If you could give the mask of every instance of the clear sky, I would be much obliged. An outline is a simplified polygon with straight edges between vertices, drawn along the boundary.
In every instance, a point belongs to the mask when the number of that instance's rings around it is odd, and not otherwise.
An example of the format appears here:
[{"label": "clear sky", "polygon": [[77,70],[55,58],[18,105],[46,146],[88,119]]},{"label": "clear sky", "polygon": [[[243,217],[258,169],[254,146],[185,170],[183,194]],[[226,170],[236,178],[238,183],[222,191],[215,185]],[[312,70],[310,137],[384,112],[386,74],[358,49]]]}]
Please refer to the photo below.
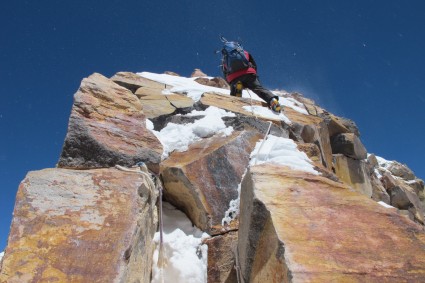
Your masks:
[{"label": "clear sky", "polygon": [[424,130],[425,84],[425,1],[368,0],[228,1],[177,1],[113,0],[101,1],[79,0],[67,1],[51,0],[29,1],[16,0],[3,2],[0,12],[0,134],[0,252],[5,247],[12,215],[17,187],[28,171],[54,167],[60,154],[66,131],[74,94],[83,78],[95,72],[110,76],[119,71],[145,71],[161,73],[170,70],[188,77],[195,67],[212,76],[219,76],[219,56],[213,52],[221,47],[219,39],[220,34],[231,40],[241,39],[244,47],[252,53],[257,62],[262,83],[267,87],[301,92],[335,114],[349,118],[356,122],[362,134],[361,138],[369,152],[407,164],[421,178],[425,178],[423,162],[425,155]]}]

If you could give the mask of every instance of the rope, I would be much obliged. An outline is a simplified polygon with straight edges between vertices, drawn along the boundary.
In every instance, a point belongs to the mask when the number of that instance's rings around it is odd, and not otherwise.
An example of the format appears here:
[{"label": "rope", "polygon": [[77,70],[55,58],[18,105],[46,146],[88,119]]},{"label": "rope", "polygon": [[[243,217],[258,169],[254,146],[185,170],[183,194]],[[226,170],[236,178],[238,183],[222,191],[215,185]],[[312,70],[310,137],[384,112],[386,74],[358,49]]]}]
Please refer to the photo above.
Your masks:
[{"label": "rope", "polygon": [[164,256],[164,252],[163,227],[163,208],[162,199],[163,191],[162,182],[159,177],[158,180],[160,185],[158,185],[159,191],[159,223],[160,241],[158,259],[158,267],[160,267],[162,281],[163,281],[163,277],[162,275],[163,269],[167,264],[167,262]]},{"label": "rope", "polygon": [[234,266],[236,273],[237,277],[237,281],[238,283],[242,283],[243,282],[243,278],[241,272],[240,264],[239,262],[238,247],[238,243],[237,243],[232,247],[232,251],[234,255],[235,260],[235,264]]},{"label": "rope", "polygon": [[250,89],[247,89],[248,95],[249,93],[250,98],[251,112],[253,116],[254,116],[257,121],[258,119],[258,118],[254,111],[253,106],[252,100],[252,96],[249,90]]},{"label": "rope", "polygon": [[[260,152],[266,139],[267,139],[269,133],[273,122],[269,121],[269,126],[267,131],[261,144],[259,149],[257,153],[258,156]],[[257,121],[258,121],[258,118],[256,114],[254,113],[252,100],[252,96],[248,88],[247,91],[250,97],[250,102],[252,115],[254,116]],[[255,164],[253,165],[256,165],[258,160],[256,157]],[[283,130],[281,127],[280,129],[282,132],[283,134]]]},{"label": "rope", "polygon": [[140,166],[131,168],[123,167],[125,166],[115,165],[116,168],[122,171],[129,172],[137,173],[142,175],[148,183],[151,195],[154,195],[153,189],[157,189],[159,192],[159,226],[160,238],[158,258],[158,262],[157,264],[160,270],[160,275],[162,283],[164,282],[163,269],[167,264],[167,260],[164,256],[164,251],[163,228],[163,209],[162,198],[163,192],[162,181],[158,176],[154,174],[156,181],[157,185],[152,180],[152,176],[147,172],[149,172],[145,164],[143,162]]},{"label": "rope", "polygon": [[123,166],[117,165],[115,165],[116,168],[122,171],[129,172],[138,173],[144,176],[147,180],[149,184],[150,188],[156,188],[156,186],[152,180],[150,175],[146,172],[141,170],[140,167],[136,167],[132,169]]},{"label": "rope", "polygon": [[166,99],[170,104],[170,105],[176,109],[177,111],[178,107],[171,102],[168,97],[168,95],[164,95]]},{"label": "rope", "polygon": [[[263,147],[264,143],[266,140],[270,131],[272,124],[271,120],[270,122],[269,120],[269,126],[267,130],[263,140],[256,155],[258,156],[261,151],[262,147]],[[254,165],[257,165],[258,158],[256,157]]]}]

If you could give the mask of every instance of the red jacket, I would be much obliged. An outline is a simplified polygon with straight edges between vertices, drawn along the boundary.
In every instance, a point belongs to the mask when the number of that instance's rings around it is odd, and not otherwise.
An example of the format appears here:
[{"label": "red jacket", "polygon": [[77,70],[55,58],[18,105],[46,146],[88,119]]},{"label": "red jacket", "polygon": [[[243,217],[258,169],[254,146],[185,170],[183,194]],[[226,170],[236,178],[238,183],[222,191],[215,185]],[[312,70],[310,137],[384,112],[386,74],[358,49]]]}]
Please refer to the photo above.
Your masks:
[{"label": "red jacket", "polygon": [[258,72],[256,71],[257,67],[256,64],[252,56],[246,51],[244,51],[247,58],[250,63],[251,63],[252,67],[248,67],[247,69],[243,69],[230,74],[227,74],[226,77],[226,81],[230,83],[232,81],[243,75],[248,74],[255,74]]}]

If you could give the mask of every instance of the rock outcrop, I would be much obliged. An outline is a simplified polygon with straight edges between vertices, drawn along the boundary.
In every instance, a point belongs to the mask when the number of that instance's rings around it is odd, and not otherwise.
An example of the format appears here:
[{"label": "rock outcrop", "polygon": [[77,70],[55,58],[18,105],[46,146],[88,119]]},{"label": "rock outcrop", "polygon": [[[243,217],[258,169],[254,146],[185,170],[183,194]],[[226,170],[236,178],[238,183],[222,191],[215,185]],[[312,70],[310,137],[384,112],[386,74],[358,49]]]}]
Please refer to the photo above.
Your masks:
[{"label": "rock outcrop", "polygon": [[209,77],[199,69],[195,69],[191,75],[192,78],[195,78],[195,81],[203,85],[215,87],[219,88],[230,89],[229,85],[223,78],[219,77],[215,77],[213,78]]},{"label": "rock outcrop", "polygon": [[166,94],[168,95],[160,94],[143,94],[139,95],[137,90],[136,94],[139,98],[143,106],[143,112],[148,119],[155,119],[174,114],[178,114],[186,112],[190,112],[194,105],[194,101],[186,96],[181,94]]},{"label": "rock outcrop", "polygon": [[206,242],[208,246],[208,268],[207,275],[208,273],[208,278],[207,282],[225,282],[229,283],[233,282],[237,282],[237,276],[235,266],[237,265],[235,255],[237,251],[237,239],[238,235],[237,231],[232,231],[223,235],[219,235],[208,240]]},{"label": "rock outcrop", "polygon": [[158,166],[162,152],[162,146],[158,140],[146,127],[145,116],[142,110],[142,105],[135,95],[125,88],[120,86],[109,79],[99,74],[94,74],[83,80],[79,89],[75,95],[67,133],[58,166],[64,168],[73,168],[80,169],[112,167],[117,164],[127,166],[131,166],[138,162],[143,161],[154,171],[158,171]]},{"label": "rock outcrop", "polygon": [[[319,116],[324,119],[324,120],[328,127],[330,136],[332,137],[338,134],[351,133],[352,133],[358,137],[360,137],[360,133],[358,128],[355,122],[345,118],[336,116],[328,112],[321,109],[321,111],[317,111],[317,114],[314,114],[310,113],[310,114]],[[317,105],[313,107],[317,108]]]},{"label": "rock outcrop", "polygon": [[[155,233],[161,227],[170,235],[168,228],[158,224],[159,195],[184,213],[199,230],[189,225],[175,234],[191,238],[190,231],[197,231],[197,242],[191,246],[198,270],[205,270],[207,282],[425,282],[424,183],[406,165],[369,154],[360,139],[360,132],[354,122],[332,114],[300,94],[274,91],[285,103],[284,113],[277,115],[267,110],[265,104],[251,93],[240,98],[228,96],[226,82],[219,78],[211,78],[196,69],[189,79],[170,72],[166,75],[120,72],[109,79],[97,73],[84,79],[75,95],[67,132],[57,168],[30,172],[19,187],[8,245],[0,265],[0,282],[150,282],[162,274],[152,262],[168,262],[158,247],[163,239]],[[208,249],[208,266],[199,267]],[[180,268],[191,265],[181,259]],[[179,273],[177,266],[168,269]],[[202,239],[205,246],[197,246]]]},{"label": "rock outcrop", "polygon": [[172,154],[169,159],[161,163],[161,173],[164,181],[165,197],[168,201],[185,212],[196,226],[210,234],[216,234],[218,227],[221,223],[230,201],[238,197],[238,187],[249,162],[249,155],[256,143],[261,137],[259,133],[245,131],[236,133],[229,137],[220,137],[208,139],[192,145],[187,152],[177,152]]},{"label": "rock outcrop", "polygon": [[399,163],[400,162],[392,162],[387,169],[395,176],[399,177],[405,180],[414,180],[415,178],[415,176],[411,169],[404,165]]},{"label": "rock outcrop", "polygon": [[30,172],[22,182],[18,190],[13,221],[8,244],[1,269],[0,282],[148,282],[150,277],[149,268],[152,264],[153,243],[152,239],[157,227],[157,220],[155,203],[157,192],[151,190],[143,177],[137,174],[124,172],[113,169],[76,170],[56,169],[46,169],[40,171]]},{"label": "rock outcrop", "polygon": [[241,274],[245,282],[422,282],[425,277],[424,265],[425,261],[425,234],[422,227],[398,215],[395,209],[385,208],[360,194],[353,192],[346,186],[322,177],[294,171],[287,168],[270,165],[251,167],[243,181],[242,186],[244,193],[241,197],[241,206],[238,250]]},{"label": "rock outcrop", "polygon": [[228,84],[223,78],[217,77],[212,78],[198,77],[200,78],[195,79],[195,81],[203,85],[209,86],[226,89],[230,89],[229,85]]},{"label": "rock outcrop", "polygon": [[112,77],[111,76],[111,80],[129,90],[137,96],[144,94],[161,94],[164,89],[170,88],[170,86],[145,78],[133,73],[129,72],[119,72]]},{"label": "rock outcrop", "polygon": [[199,69],[198,68],[194,69],[194,70],[191,75],[192,78],[197,77],[207,77],[207,75]]},{"label": "rock outcrop", "polygon": [[345,183],[351,186],[355,190],[369,197],[372,197],[373,191],[372,181],[369,173],[366,161],[362,160],[353,159],[347,156],[340,154],[334,154],[334,169],[337,176]]},{"label": "rock outcrop", "polygon": [[424,213],[423,215],[424,208],[423,204],[420,199],[417,193],[413,188],[406,184],[402,181],[396,179],[391,175],[385,172],[382,178],[383,184],[388,193],[390,197],[390,204],[402,210],[407,210],[409,216],[412,220],[416,220],[420,223],[424,224]]},{"label": "rock outcrop", "polygon": [[367,152],[360,140],[355,134],[351,133],[343,133],[332,136],[331,141],[331,145],[333,154],[343,154],[351,158],[359,160],[363,160],[367,158]]},{"label": "rock outcrop", "polygon": [[330,137],[328,128],[324,120],[317,116],[311,115],[306,115],[288,107],[285,108],[285,112],[288,117],[292,122],[292,126],[291,129],[293,134],[292,138],[297,141],[303,143],[311,143],[315,144],[319,147],[320,151],[321,158],[323,166],[330,170],[331,170],[332,166],[332,150],[330,142]]}]

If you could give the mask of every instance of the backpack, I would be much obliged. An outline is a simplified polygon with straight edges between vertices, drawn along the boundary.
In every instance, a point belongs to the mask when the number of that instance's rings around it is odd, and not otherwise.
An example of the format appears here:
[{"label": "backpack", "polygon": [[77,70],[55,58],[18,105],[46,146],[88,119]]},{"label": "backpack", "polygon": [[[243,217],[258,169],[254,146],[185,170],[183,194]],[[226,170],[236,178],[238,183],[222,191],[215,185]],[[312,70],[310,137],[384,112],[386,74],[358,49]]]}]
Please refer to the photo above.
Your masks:
[{"label": "backpack", "polygon": [[249,61],[242,46],[238,42],[233,42],[225,41],[221,52],[223,56],[222,62],[223,66],[223,70],[226,74],[230,74],[240,70],[248,68],[250,66]]}]

